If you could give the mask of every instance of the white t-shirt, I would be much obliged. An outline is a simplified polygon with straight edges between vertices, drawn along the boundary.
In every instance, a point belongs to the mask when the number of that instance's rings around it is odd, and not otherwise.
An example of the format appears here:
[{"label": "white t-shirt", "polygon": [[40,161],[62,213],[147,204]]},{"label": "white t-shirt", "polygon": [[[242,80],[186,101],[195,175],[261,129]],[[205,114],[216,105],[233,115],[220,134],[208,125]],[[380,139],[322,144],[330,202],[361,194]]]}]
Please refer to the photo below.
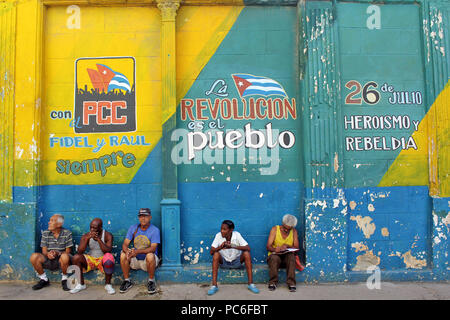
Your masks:
[{"label": "white t-shirt", "polygon": [[[218,252],[221,254],[222,258],[229,262],[231,262],[241,255],[241,250],[231,248],[227,249],[223,249]],[[233,231],[232,234],[231,241],[231,245],[238,246],[244,246],[248,245],[248,244],[238,231]],[[222,236],[221,232],[217,233],[211,246],[217,248],[224,242],[226,241],[226,238],[222,237]]]}]

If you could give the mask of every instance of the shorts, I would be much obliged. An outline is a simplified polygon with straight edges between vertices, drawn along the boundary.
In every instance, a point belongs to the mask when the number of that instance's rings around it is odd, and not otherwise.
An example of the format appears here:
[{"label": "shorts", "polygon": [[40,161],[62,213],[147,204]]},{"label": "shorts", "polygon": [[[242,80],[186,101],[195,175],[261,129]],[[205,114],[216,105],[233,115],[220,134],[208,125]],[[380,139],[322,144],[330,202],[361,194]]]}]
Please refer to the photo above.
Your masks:
[{"label": "shorts", "polygon": [[[130,267],[135,270],[139,270],[147,271],[147,267],[146,260],[139,260],[135,257],[133,257],[130,262]],[[160,258],[156,255],[154,255],[155,257],[156,268],[158,268],[160,260]]]},{"label": "shorts", "polygon": [[[48,259],[48,257],[44,255],[45,260],[44,261],[42,265],[43,268],[51,271],[55,271],[59,269],[60,269],[59,258],[60,257],[53,259]],[[72,256],[73,255],[69,254],[69,259],[70,257],[69,263],[69,265],[72,260]]]},{"label": "shorts", "polygon": [[[103,273],[111,274],[112,272],[111,267],[113,270],[114,264],[114,258],[111,253],[107,253],[103,256],[99,257],[95,257],[85,254],[84,255],[85,258],[87,263],[87,269],[83,270],[85,272],[89,272],[89,271],[97,269]],[[106,269],[108,270],[103,270]]]},{"label": "shorts", "polygon": [[220,267],[224,269],[239,269],[243,267],[243,265],[240,261],[241,256],[240,258],[240,256],[233,260],[234,261],[229,262],[226,260],[222,258],[223,262],[221,265],[220,263]]}]

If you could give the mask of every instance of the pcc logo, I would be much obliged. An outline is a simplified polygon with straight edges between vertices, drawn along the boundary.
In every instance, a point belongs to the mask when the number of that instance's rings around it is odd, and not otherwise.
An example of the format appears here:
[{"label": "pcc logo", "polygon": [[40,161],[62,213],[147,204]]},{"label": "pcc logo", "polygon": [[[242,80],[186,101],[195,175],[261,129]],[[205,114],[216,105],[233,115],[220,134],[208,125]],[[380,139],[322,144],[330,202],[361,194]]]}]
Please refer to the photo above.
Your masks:
[{"label": "pcc logo", "polygon": [[75,61],[75,110],[74,112],[76,123],[74,127],[76,133],[121,132],[131,132],[136,130],[136,104],[135,81],[135,61],[133,57],[105,57],[101,58],[80,58]]}]

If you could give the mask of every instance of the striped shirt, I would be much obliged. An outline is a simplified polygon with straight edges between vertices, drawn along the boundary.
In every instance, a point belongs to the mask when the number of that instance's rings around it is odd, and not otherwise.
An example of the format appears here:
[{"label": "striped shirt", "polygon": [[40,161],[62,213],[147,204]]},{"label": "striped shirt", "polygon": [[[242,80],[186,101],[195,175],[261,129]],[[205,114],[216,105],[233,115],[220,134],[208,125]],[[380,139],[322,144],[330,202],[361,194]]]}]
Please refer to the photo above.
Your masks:
[{"label": "striped shirt", "polygon": [[65,249],[73,246],[72,234],[69,230],[62,228],[58,238],[56,239],[51,231],[47,230],[46,230],[42,232],[41,243],[41,247],[47,247],[47,250],[56,250],[60,252],[66,251],[65,250]]}]

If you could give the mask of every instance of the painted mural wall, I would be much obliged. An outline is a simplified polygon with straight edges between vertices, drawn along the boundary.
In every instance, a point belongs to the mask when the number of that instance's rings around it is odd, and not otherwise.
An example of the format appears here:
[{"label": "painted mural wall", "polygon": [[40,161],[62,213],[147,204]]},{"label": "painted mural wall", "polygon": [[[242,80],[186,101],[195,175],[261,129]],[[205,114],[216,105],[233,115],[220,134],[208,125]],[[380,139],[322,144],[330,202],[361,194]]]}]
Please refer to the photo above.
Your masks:
[{"label": "painted mural wall", "polygon": [[[448,31],[448,5],[442,2],[402,3],[393,2],[382,4],[340,2],[335,5],[311,1],[306,3],[303,19],[303,49],[306,54],[302,63],[305,73],[303,102],[310,108],[305,115],[311,119],[303,123],[311,138],[307,140],[306,167],[306,248],[310,268],[316,270],[320,278],[345,279],[353,271],[366,271],[371,265],[387,271],[397,279],[407,275],[403,270],[423,270],[421,277],[430,277],[424,270],[436,268],[448,270],[448,224],[439,199],[447,197],[448,173],[438,164],[447,158],[447,152],[442,143],[446,135],[448,104],[444,99],[447,94],[448,70],[447,44],[445,38]],[[320,141],[325,141],[330,146],[321,150],[316,148]],[[334,64],[337,69],[329,69],[329,64]],[[333,252],[327,258],[326,252]]]},{"label": "painted mural wall", "polygon": [[[176,109],[169,111],[161,107],[163,88],[161,12],[154,4],[118,6],[44,5],[37,1],[2,2],[1,17],[10,28],[1,55],[7,57],[2,65],[2,102],[1,117],[8,118],[1,130],[2,173],[3,177],[0,234],[0,279],[29,279],[34,276],[27,257],[38,247],[40,234],[53,214],[62,212],[77,244],[93,218],[102,217],[105,228],[113,233],[116,259],[129,225],[136,222],[138,208],[150,207],[154,224],[164,231],[162,218],[164,152],[170,152],[170,160],[176,165],[178,198],[180,202],[180,254],[184,272],[167,281],[205,281],[188,271],[210,264],[209,248],[224,219],[231,219],[250,245],[254,264],[265,264],[267,253],[265,247],[270,229],[287,213],[297,215],[305,271],[296,275],[303,281],[339,281],[364,279],[368,267],[378,267],[392,280],[448,280],[448,252],[450,189],[448,175],[449,73],[450,6],[443,0],[402,3],[388,0],[386,4],[340,1],[272,1],[264,4],[248,2],[218,5],[181,5],[176,14]],[[177,126],[169,132],[173,148],[167,151],[163,146],[164,126],[175,120]],[[26,248],[20,253],[15,252],[18,241]],[[264,281],[265,273],[256,278]]]},{"label": "painted mural wall", "polygon": [[[174,151],[178,156],[179,191],[181,203],[181,232],[183,260],[187,263],[210,262],[209,248],[224,219],[232,219],[238,231],[245,235],[251,245],[254,262],[265,263],[266,253],[265,246],[271,226],[279,223],[286,212],[300,216],[303,188],[301,147],[300,112],[295,68],[296,54],[296,7],[244,7],[227,23],[226,35],[199,74],[187,93],[181,98],[177,116],[177,129],[174,134],[178,142]],[[221,9],[181,8],[177,19],[182,22],[193,10],[201,10],[200,25],[214,27],[208,19]],[[177,48],[183,54],[189,52],[183,43],[196,43],[183,33],[184,40]],[[208,222],[208,227],[197,222],[201,219]]]}]

